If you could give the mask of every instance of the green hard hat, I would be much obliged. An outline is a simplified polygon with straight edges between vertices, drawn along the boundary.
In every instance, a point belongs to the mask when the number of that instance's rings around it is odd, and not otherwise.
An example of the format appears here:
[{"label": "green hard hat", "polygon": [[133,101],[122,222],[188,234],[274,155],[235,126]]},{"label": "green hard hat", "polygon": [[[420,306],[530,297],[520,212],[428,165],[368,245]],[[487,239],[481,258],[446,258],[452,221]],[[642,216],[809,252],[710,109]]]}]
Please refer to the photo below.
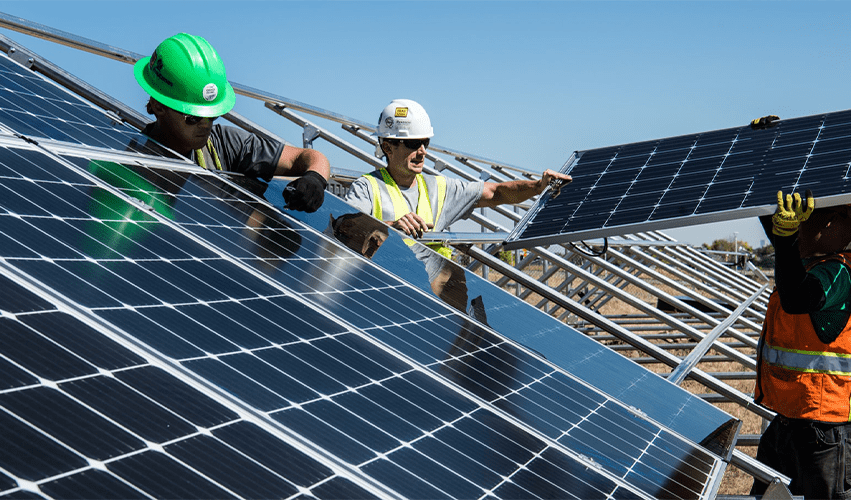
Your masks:
[{"label": "green hard hat", "polygon": [[140,59],[134,66],[134,74],[137,81],[148,94],[166,106],[182,113],[203,117],[211,117],[223,115],[233,108],[235,101],[235,93],[227,79],[224,65],[217,53],[209,43],[201,37],[184,33],[180,33],[163,41],[155,50],[151,56]]}]

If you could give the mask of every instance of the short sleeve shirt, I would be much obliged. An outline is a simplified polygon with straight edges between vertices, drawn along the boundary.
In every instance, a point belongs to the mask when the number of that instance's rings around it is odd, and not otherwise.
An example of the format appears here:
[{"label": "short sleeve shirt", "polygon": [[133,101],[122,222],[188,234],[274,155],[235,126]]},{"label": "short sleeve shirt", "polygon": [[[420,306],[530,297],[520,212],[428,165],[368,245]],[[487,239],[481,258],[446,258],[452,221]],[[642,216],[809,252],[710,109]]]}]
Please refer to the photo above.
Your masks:
[{"label": "short sleeve shirt", "polygon": [[[221,162],[223,170],[240,173],[250,177],[259,178],[268,182],[272,179],[285,144],[263,138],[242,129],[214,124],[212,130],[210,138]],[[149,124],[142,132],[148,134],[153,124]],[[190,160],[195,161],[195,154],[193,150]]]},{"label": "short sleeve shirt", "polygon": [[[446,177],[446,197],[440,217],[436,222],[433,231],[442,231],[459,220],[469,217],[482,195],[484,187],[484,181],[468,182],[453,178]],[[373,196],[369,180],[364,177],[360,177],[352,183],[344,198],[345,201],[360,211],[368,214],[373,215]],[[415,213],[419,194],[416,182],[412,187],[405,189],[399,189],[408,203],[409,207],[413,207],[411,211]],[[376,171],[368,175],[377,175],[379,182],[383,182],[380,173]],[[430,174],[422,174],[426,176],[436,177]]]}]

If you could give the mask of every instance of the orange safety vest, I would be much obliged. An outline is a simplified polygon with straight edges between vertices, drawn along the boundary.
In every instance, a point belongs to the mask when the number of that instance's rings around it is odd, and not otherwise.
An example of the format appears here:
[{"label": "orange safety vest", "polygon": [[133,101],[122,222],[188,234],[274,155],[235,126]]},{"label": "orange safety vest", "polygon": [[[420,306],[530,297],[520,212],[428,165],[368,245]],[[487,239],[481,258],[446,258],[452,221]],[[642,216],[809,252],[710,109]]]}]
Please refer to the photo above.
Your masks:
[{"label": "orange safety vest", "polygon": [[[757,378],[755,389],[755,401],[786,417],[827,422],[851,422],[851,318],[833,343],[827,344],[820,341],[813,326],[809,314],[789,314],[782,309],[778,293],[775,289],[770,297],[758,347]],[[850,267],[851,253],[828,256],[813,263],[809,267],[828,260],[837,260]]]}]

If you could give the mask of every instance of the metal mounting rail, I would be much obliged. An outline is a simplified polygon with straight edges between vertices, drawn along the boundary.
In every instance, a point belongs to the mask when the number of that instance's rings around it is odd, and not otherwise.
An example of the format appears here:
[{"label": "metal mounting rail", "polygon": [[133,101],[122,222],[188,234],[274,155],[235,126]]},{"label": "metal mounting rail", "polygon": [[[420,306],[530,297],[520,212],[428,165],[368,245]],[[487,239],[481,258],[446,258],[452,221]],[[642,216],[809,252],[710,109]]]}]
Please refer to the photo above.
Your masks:
[{"label": "metal mounting rail", "polygon": [[712,346],[715,341],[750,305],[755,300],[768,288],[768,284],[766,284],[746,301],[741,304],[729,317],[720,323],[708,334],[670,375],[667,379],[676,385],[680,385],[690,371],[695,367],[697,363]]}]

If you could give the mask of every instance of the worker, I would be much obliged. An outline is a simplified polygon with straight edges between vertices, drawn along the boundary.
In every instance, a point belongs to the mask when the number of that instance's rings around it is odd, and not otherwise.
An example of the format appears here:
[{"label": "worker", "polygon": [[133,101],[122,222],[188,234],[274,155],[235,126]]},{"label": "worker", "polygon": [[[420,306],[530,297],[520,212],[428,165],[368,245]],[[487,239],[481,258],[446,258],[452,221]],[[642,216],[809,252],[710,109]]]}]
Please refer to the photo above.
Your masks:
[{"label": "worker", "polygon": [[330,171],[329,162],[323,154],[315,150],[298,148],[257,136],[241,129],[214,124],[215,119],[233,109],[236,94],[227,79],[224,65],[214,48],[202,37],[181,33],[163,40],[150,57],[141,58],[134,66],[135,79],[150,96],[146,110],[157,119],[141,131],[152,139],[206,169],[236,172],[268,182],[274,176],[296,177],[285,189],[283,195],[288,208],[301,211],[314,212],[321,206]]},{"label": "worker", "polygon": [[422,173],[430,140],[434,135],[429,116],[421,105],[412,100],[396,99],[385,107],[379,117],[376,156],[387,158],[387,167],[369,173],[354,181],[343,199],[361,211],[370,214],[412,237],[420,237],[429,230],[440,231],[461,219],[468,217],[474,208],[519,203],[541,193],[552,182],[566,183],[571,181],[570,176],[547,169],[539,180],[520,180],[497,183],[479,181],[473,182]]},{"label": "worker", "polygon": [[[791,478],[790,493],[810,499],[848,498],[851,493],[851,370],[851,264],[851,206],[839,206],[814,209],[815,202],[810,191],[803,196],[778,193],[775,215],[763,218],[763,224],[775,248],[775,289],[770,297],[758,348],[755,401],[774,411],[776,415],[761,437],[756,459]],[[767,485],[756,479],[750,494],[759,495],[765,492]]]},{"label": "worker", "polygon": [[[376,157],[386,157],[387,167],[374,171],[359,178],[352,183],[344,198],[351,205],[414,238],[420,237],[429,230],[442,231],[458,220],[468,217],[475,207],[494,207],[501,204],[519,203],[541,193],[551,183],[569,183],[570,176],[547,169],[539,180],[521,180],[498,183],[480,181],[473,182],[423,173],[427,148],[434,134],[429,117],[424,108],[414,100],[396,99],[381,111],[378,121]],[[462,311],[466,310],[467,290],[463,272],[449,266],[430,251],[414,245],[414,241],[407,238],[406,243],[413,248],[415,254],[425,264],[433,292],[452,306]],[[430,244],[431,248],[447,258],[451,257],[451,248],[437,244]]]}]

